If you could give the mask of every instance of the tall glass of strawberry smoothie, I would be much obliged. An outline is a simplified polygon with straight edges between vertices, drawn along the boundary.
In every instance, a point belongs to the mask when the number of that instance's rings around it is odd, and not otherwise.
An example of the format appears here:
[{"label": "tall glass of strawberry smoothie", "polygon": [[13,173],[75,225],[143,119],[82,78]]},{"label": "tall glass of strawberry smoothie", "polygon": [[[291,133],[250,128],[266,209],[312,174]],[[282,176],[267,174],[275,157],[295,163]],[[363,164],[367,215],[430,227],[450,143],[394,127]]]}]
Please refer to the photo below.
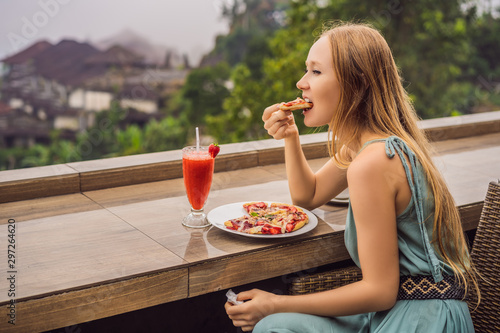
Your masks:
[{"label": "tall glass of strawberry smoothie", "polygon": [[211,224],[207,220],[204,211],[204,206],[208,197],[212,181],[214,169],[214,158],[209,154],[208,147],[204,146],[197,147],[195,146],[190,146],[182,149],[183,159],[183,174],[184,182],[188,199],[191,206],[191,212],[183,219],[183,225],[188,227],[201,228],[206,227]]}]

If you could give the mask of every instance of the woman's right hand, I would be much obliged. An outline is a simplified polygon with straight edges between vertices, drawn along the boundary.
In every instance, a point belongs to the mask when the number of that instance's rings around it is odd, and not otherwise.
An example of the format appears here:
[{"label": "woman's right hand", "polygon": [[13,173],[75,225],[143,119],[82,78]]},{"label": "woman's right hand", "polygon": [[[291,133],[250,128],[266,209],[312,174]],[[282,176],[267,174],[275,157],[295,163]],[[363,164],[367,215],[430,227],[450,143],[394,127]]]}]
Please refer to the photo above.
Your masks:
[{"label": "woman's right hand", "polygon": [[264,127],[268,132],[268,134],[272,136],[277,140],[286,138],[292,135],[297,134],[298,136],[298,129],[295,123],[293,115],[291,111],[287,111],[279,110],[279,103],[268,107],[265,109],[262,118],[264,122]]},{"label": "woman's right hand", "polygon": [[243,332],[252,331],[254,327],[260,320],[266,316],[276,312],[276,301],[280,296],[271,293],[256,289],[251,290],[238,293],[237,300],[246,302],[238,305],[233,305],[232,303],[226,302],[225,307],[226,312],[232,321],[234,326],[241,327]]}]

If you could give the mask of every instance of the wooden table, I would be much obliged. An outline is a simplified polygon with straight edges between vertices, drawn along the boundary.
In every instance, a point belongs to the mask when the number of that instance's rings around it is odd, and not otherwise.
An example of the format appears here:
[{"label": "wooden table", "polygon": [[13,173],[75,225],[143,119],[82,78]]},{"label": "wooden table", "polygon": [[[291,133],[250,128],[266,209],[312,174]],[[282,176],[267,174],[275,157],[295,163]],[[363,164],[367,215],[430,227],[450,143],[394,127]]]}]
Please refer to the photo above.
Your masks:
[{"label": "wooden table", "polygon": [[[0,204],[0,236],[3,252],[0,274],[1,287],[0,304],[7,315],[12,308],[11,300],[15,299],[15,326],[8,323],[8,317],[2,315],[0,331],[42,331],[89,321],[172,301],[204,294],[348,259],[343,240],[343,233],[346,210],[345,206],[326,205],[314,210],[319,220],[318,226],[308,234],[282,239],[257,239],[229,234],[216,228],[201,230],[185,229],[180,222],[189,211],[182,178],[167,180]],[[436,163],[443,172],[462,214],[464,229],[469,230],[475,228],[489,181],[500,178],[500,133],[436,142]],[[251,200],[290,201],[283,163],[215,173],[206,211],[223,204]],[[8,268],[7,251],[9,233],[15,240],[15,266]],[[318,169],[327,159],[321,158],[309,161],[313,169]],[[15,292],[15,297],[9,296],[8,288]]]}]

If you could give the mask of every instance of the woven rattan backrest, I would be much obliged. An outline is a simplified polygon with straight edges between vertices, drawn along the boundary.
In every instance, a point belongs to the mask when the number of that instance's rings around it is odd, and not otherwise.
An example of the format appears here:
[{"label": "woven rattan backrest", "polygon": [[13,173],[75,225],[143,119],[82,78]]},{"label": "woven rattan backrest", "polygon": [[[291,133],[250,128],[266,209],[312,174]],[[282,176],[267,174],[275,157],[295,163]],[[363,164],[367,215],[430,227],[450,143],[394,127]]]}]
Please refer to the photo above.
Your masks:
[{"label": "woven rattan backrest", "polygon": [[[489,185],[477,230],[473,245],[471,254],[472,260],[483,279],[480,279],[481,301],[479,306],[476,310],[471,312],[471,314],[476,332],[500,332],[500,182],[491,182]],[[472,309],[475,304],[471,304]]]}]

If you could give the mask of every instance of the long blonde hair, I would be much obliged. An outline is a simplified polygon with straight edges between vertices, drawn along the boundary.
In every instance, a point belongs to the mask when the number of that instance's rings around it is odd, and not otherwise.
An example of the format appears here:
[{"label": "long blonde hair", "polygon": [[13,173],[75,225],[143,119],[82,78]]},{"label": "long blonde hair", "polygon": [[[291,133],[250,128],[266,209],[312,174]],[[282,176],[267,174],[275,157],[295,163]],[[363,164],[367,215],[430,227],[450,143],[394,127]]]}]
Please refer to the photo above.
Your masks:
[{"label": "long blonde hair", "polygon": [[339,166],[346,167],[351,163],[347,157],[336,153],[336,147],[349,146],[350,142],[359,142],[361,131],[369,130],[382,137],[389,136],[396,136],[402,139],[416,155],[423,168],[434,197],[435,206],[432,243],[444,262],[450,266],[458,280],[465,286],[466,292],[471,284],[477,293],[478,303],[480,298],[477,280],[477,273],[471,263],[467,244],[463,232],[460,217],[453,198],[447,187],[443,178],[431,159],[432,148],[423,131],[417,125],[418,117],[409,97],[402,84],[402,80],[387,42],[377,30],[365,24],[337,22],[324,31],[320,37],[327,36],[331,42],[334,69],[341,86],[341,95],[338,107],[330,123],[330,138],[338,138],[336,144],[330,143],[330,152]]}]

